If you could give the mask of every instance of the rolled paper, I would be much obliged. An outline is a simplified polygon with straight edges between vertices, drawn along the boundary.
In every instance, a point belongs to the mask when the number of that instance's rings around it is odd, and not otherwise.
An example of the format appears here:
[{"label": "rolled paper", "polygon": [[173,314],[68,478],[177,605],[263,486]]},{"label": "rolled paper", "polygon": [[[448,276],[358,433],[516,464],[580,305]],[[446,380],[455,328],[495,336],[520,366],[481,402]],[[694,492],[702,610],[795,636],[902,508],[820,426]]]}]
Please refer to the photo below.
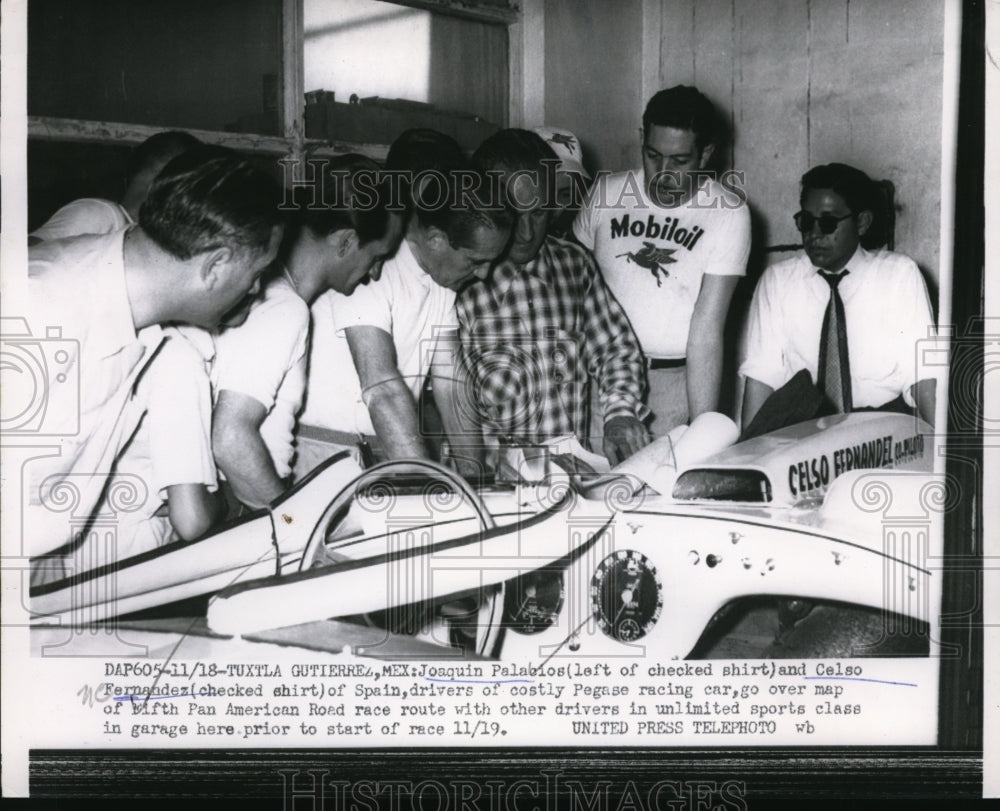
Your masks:
[{"label": "rolled paper", "polygon": [[664,436],[658,438],[613,468],[605,475],[580,480],[577,485],[579,492],[588,500],[607,499],[610,490],[614,489],[616,493],[615,498],[627,500],[632,495],[636,494],[656,477],[656,472],[662,468],[674,469],[674,443],[687,431],[688,425],[680,425]]},{"label": "rolled paper", "polygon": [[680,473],[690,466],[698,464],[733,445],[739,437],[739,430],[735,423],[726,415],[716,412],[707,412],[698,416],[673,444],[674,465],[663,465],[654,470],[647,481],[648,485],[661,494],[670,495]]},{"label": "rolled paper", "polygon": [[583,484],[583,492],[589,498],[597,498],[614,482],[631,481],[635,492],[644,484],[661,494],[669,495],[679,472],[688,466],[699,463],[730,446],[738,439],[739,431],[736,425],[729,417],[717,412],[707,412],[698,416],[690,425],[679,425],[662,437],[657,439],[614,468],[609,475]]},{"label": "rolled paper", "polygon": [[687,431],[674,444],[675,466],[678,471],[690,465],[699,463],[734,444],[739,436],[739,430],[734,421],[722,413],[714,412],[707,412],[698,416],[690,425]]},{"label": "rolled paper", "polygon": [[663,436],[656,439],[611,470],[613,475],[628,475],[634,477],[647,484],[659,468],[666,467],[676,470],[675,455],[675,446],[688,430],[688,425],[679,425]]}]

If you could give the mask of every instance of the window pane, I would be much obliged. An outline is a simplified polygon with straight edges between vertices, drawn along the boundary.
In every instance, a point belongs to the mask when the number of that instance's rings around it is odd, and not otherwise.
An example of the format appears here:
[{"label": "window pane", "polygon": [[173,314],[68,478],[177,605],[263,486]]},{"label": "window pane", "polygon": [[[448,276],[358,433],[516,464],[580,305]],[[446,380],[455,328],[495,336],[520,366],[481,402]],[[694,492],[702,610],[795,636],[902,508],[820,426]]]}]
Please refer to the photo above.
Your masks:
[{"label": "window pane", "polygon": [[[466,20],[375,0],[305,0],[304,35],[304,70],[307,95],[306,128],[309,137],[387,144],[408,127],[430,127],[449,133],[470,149],[505,121],[508,100],[507,31],[504,25]],[[325,96],[313,91],[328,91]]]},{"label": "window pane", "polygon": [[278,116],[281,66],[281,0],[170,0],[166,2],[137,2],[133,0],[31,0],[28,19],[28,112],[33,115],[157,125],[167,127],[249,131],[264,134],[279,134]]}]

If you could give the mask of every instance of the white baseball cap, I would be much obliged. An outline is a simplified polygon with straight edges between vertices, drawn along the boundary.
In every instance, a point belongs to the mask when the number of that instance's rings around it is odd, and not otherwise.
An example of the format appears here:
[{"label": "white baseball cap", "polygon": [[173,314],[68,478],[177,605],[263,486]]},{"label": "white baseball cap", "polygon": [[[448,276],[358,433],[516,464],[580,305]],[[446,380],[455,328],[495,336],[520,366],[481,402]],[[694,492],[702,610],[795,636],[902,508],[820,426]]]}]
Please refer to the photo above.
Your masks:
[{"label": "white baseball cap", "polygon": [[575,135],[567,130],[548,127],[537,127],[532,130],[548,143],[560,160],[559,171],[578,173],[589,181],[591,177],[584,167],[582,161],[582,149],[579,141]]}]

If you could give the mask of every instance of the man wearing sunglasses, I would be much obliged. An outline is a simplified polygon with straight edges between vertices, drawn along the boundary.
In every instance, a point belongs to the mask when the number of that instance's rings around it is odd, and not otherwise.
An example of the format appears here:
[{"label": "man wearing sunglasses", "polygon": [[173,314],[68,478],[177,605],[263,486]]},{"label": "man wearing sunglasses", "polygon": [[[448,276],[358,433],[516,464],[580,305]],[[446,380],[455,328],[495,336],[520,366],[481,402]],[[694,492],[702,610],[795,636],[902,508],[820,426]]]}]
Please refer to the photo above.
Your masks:
[{"label": "man wearing sunglasses", "polygon": [[[749,313],[745,360],[739,372],[746,377],[742,418],[745,436],[765,402],[803,370],[807,371],[822,397],[818,412],[807,416],[863,410],[889,410],[916,413],[927,422],[934,423],[934,380],[918,372],[916,342],[928,337],[933,321],[926,287],[917,265],[908,257],[879,248],[867,249],[861,244],[872,229],[875,193],[872,181],[859,169],[836,163],[813,168],[801,178],[800,211],[793,217],[803,239],[804,252],[765,270],[756,289]],[[787,401],[797,407],[804,401],[798,394]]]}]

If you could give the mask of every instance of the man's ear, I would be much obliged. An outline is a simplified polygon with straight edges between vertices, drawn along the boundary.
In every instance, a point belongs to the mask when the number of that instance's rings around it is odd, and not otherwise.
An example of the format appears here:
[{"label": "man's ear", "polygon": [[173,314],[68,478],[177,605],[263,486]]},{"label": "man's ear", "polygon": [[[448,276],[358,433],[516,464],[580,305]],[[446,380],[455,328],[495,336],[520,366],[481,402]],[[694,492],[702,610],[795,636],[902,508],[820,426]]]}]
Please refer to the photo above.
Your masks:
[{"label": "man's ear", "polygon": [[356,231],[352,229],[341,229],[330,234],[328,238],[338,257],[342,258],[346,256],[357,247],[358,239]]},{"label": "man's ear", "polygon": [[201,254],[201,262],[199,270],[199,278],[207,290],[211,290],[227,276],[233,257],[233,250],[226,246],[221,246]]},{"label": "man's ear", "polygon": [[423,229],[424,242],[432,251],[439,252],[447,247],[451,247],[446,233],[442,230],[434,225],[430,225]]},{"label": "man's ear", "polygon": [[708,144],[701,150],[701,154],[699,162],[699,169],[705,169],[714,153],[715,145],[713,144]]},{"label": "man's ear", "polygon": [[862,236],[867,233],[871,226],[874,218],[872,212],[868,210],[864,210],[859,212],[856,219],[858,236]]}]

